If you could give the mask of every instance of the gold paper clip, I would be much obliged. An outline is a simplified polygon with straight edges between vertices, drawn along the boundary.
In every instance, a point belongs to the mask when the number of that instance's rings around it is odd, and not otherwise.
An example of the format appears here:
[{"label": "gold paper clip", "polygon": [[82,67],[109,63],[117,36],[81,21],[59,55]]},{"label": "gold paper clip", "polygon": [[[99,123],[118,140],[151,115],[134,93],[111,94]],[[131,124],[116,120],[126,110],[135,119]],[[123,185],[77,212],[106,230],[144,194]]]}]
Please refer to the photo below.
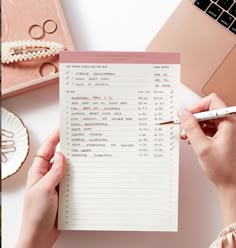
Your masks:
[{"label": "gold paper clip", "polygon": [[15,142],[12,140],[2,140],[1,151],[1,160],[2,162],[6,162],[7,160],[7,155],[5,154],[11,153],[16,151]]},{"label": "gold paper clip", "polygon": [[[11,153],[16,151],[15,142],[15,141],[11,139],[14,137],[14,133],[5,129],[1,129],[1,161],[3,162],[7,162],[7,153]],[[3,137],[7,138],[8,139],[3,139]]]},{"label": "gold paper clip", "polygon": [[14,137],[14,133],[9,131],[5,129],[1,129],[1,136],[3,136],[4,138],[4,136],[9,138],[13,138]]}]

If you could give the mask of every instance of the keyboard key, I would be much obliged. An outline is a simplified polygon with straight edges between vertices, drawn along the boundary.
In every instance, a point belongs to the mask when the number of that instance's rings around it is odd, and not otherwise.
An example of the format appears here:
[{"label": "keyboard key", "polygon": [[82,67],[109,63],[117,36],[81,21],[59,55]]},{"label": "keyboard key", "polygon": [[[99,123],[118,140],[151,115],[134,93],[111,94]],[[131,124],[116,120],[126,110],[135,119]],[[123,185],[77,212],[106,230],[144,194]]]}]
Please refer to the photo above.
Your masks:
[{"label": "keyboard key", "polygon": [[215,4],[213,2],[210,7],[208,9],[206,13],[212,17],[212,18],[217,19],[221,13],[222,11],[222,9]]},{"label": "keyboard key", "polygon": [[233,15],[235,18],[236,16],[236,1],[229,11],[229,13]]},{"label": "keyboard key", "polygon": [[205,11],[210,4],[212,2],[209,0],[196,0],[194,4],[199,8],[204,11]]},{"label": "keyboard key", "polygon": [[220,23],[227,28],[230,26],[234,19],[232,16],[225,12],[223,12],[223,14],[219,17],[218,22]]},{"label": "keyboard key", "polygon": [[236,19],[233,24],[231,26],[229,30],[235,34],[236,36]]},{"label": "keyboard key", "polygon": [[219,0],[217,3],[217,4],[226,10],[228,10],[234,2],[234,0]]}]

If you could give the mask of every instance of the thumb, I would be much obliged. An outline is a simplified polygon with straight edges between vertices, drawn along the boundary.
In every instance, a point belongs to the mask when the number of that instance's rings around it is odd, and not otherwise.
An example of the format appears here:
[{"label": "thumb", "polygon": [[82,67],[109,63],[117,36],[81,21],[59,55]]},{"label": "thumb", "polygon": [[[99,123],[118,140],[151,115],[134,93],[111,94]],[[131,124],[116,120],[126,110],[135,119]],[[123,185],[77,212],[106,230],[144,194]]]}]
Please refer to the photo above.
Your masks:
[{"label": "thumb", "polygon": [[178,112],[179,122],[180,120],[181,125],[191,144],[196,154],[198,155],[201,153],[202,149],[208,145],[210,141],[203,131],[202,130],[197,120],[193,115],[191,112],[184,108],[181,108]]},{"label": "thumb", "polygon": [[66,161],[64,156],[62,153],[56,152],[54,155],[54,160],[52,165],[50,169],[43,178],[42,177],[39,183],[40,183],[42,187],[46,188],[50,191],[54,191],[57,186],[60,182],[65,174],[66,170]]}]

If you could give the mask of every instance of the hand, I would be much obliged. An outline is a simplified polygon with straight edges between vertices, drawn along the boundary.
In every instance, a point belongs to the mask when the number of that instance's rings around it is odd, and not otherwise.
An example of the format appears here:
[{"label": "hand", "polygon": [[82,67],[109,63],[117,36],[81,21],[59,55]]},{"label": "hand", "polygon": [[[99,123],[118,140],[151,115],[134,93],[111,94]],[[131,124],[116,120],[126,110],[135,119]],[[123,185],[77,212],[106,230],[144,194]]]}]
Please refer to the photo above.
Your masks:
[{"label": "hand", "polygon": [[[21,229],[16,248],[24,247],[25,248],[51,248],[59,235],[59,231],[56,226],[56,222],[58,206],[58,194],[56,188],[66,172],[66,163],[63,154],[54,151],[59,140],[59,131],[57,130],[48,138],[38,151],[36,154],[43,157],[36,156],[30,169],[28,175],[27,183],[24,201],[23,215]],[[48,162],[54,155],[53,163]]]},{"label": "hand", "polygon": [[197,156],[201,166],[207,176],[216,186],[218,190],[224,214],[224,221],[226,225],[236,221],[236,142],[236,118],[232,116],[199,124],[192,114],[193,113],[222,108],[226,107],[225,103],[215,94],[211,94],[200,101],[196,106],[192,107],[189,111],[185,109],[181,109],[178,113],[181,124],[185,133],[181,135],[181,139],[188,139],[191,144],[193,149]]}]

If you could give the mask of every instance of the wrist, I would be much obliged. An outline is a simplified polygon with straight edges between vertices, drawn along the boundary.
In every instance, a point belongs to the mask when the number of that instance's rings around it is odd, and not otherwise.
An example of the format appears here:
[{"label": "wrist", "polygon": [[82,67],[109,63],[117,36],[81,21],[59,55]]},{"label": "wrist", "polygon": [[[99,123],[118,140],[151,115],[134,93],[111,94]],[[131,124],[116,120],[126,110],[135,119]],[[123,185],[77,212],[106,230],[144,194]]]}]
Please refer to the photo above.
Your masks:
[{"label": "wrist", "polygon": [[49,245],[45,245],[44,243],[40,243],[39,240],[38,240],[19,238],[16,245],[16,248],[50,248],[53,246]]},{"label": "wrist", "polygon": [[234,186],[235,187],[223,188],[218,189],[219,196],[221,204],[222,209],[224,226],[226,227],[234,222],[236,222],[236,207],[235,209],[236,203],[236,187]]},{"label": "wrist", "polygon": [[33,240],[32,240],[29,238],[19,237],[19,238],[16,244],[16,248],[32,248],[34,244]]},{"label": "wrist", "polygon": [[38,233],[26,232],[21,231],[16,245],[16,248],[50,248],[53,246],[49,244],[46,237],[42,238],[40,238],[40,232]]}]

